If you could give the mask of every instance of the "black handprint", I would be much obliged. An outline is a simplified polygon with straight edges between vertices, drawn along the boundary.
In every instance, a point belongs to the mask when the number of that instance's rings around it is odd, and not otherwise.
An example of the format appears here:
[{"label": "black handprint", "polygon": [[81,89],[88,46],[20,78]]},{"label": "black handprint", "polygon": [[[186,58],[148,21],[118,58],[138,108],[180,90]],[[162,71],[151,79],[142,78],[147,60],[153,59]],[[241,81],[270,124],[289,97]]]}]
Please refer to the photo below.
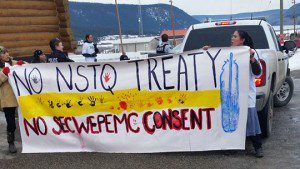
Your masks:
[{"label": "black handprint", "polygon": [[91,106],[95,106],[96,104],[96,100],[97,100],[94,96],[90,96],[89,98],[88,96],[89,101],[91,102],[90,105]]},{"label": "black handprint", "polygon": [[66,106],[67,108],[71,108],[73,106],[71,104],[71,100],[67,100],[66,102]]},{"label": "black handprint", "polygon": [[59,108],[62,106],[60,102],[61,101],[57,101],[56,106]]},{"label": "black handprint", "polygon": [[81,99],[77,102],[79,106],[83,106],[83,102],[82,104],[83,98],[79,98]]},{"label": "black handprint", "polygon": [[48,101],[49,105],[49,107],[53,109],[54,108],[54,104],[53,101]]}]

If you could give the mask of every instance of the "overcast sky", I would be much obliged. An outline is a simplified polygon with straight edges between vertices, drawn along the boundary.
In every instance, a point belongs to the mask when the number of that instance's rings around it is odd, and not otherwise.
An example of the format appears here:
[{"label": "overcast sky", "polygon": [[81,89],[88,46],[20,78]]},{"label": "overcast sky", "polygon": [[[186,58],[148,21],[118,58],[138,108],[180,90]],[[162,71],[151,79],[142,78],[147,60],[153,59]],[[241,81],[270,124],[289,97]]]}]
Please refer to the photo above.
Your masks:
[{"label": "overcast sky", "polygon": [[[263,10],[279,9],[280,5],[280,0],[173,0],[173,4],[186,12],[191,15],[201,15],[208,14],[212,15],[223,14],[230,14],[246,12],[265,11]],[[169,0],[140,0],[142,4],[150,4],[165,3],[169,3]],[[69,0],[72,1],[90,2],[109,3],[114,3],[114,0]],[[118,0],[118,3],[123,4],[137,4],[139,0]],[[284,0],[284,8],[288,8],[292,6],[291,0]],[[296,0],[298,4],[300,0]]]}]

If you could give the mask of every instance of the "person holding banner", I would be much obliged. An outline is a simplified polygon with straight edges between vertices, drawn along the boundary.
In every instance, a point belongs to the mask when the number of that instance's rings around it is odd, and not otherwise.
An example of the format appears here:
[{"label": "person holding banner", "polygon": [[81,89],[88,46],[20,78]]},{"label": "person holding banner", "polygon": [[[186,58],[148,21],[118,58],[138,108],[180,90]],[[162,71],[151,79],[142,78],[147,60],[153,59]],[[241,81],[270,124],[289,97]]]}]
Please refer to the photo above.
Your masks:
[{"label": "person holding banner", "polygon": [[242,30],[236,30],[233,34],[231,40],[231,45],[234,46],[249,46],[250,48],[250,68],[249,85],[248,106],[248,114],[246,132],[246,136],[249,137],[252,143],[255,150],[255,157],[259,158],[263,157],[262,145],[262,141],[260,136],[261,132],[259,121],[256,108],[256,94],[255,77],[259,76],[262,72],[260,62],[259,64],[257,56],[255,56],[254,44],[252,39],[248,33]]},{"label": "person holding banner", "polygon": [[53,39],[52,39],[49,44],[50,48],[51,48],[52,52],[47,59],[47,62],[51,63],[64,62],[74,62],[74,61],[68,58],[68,57],[63,51],[64,46],[63,45],[61,40],[57,38]]},{"label": "person holding banner", "polygon": [[[231,38],[231,46],[246,46],[250,47],[250,65],[249,70],[250,68],[249,79],[249,84],[248,105],[248,113],[246,131],[246,135],[251,141],[255,151],[255,157],[261,158],[263,157],[262,144],[262,140],[260,134],[261,134],[261,130],[257,113],[256,106],[256,94],[255,77],[256,77],[260,76],[261,72],[262,72],[260,63],[259,62],[257,56],[255,56],[255,53],[253,41],[249,34],[245,31],[241,30],[236,30],[233,34]],[[203,50],[207,50],[212,47],[208,45],[202,48]]]},{"label": "person holding banner", "polygon": [[15,117],[16,109],[18,105],[16,98],[10,85],[8,81],[8,75],[10,72],[10,66],[19,65],[23,65],[25,62],[21,60],[17,61],[12,60],[6,48],[0,46],[0,97],[1,107],[4,111],[7,124],[7,139],[9,146],[9,152],[12,153],[16,153],[17,151],[15,145],[14,146],[15,137],[14,133],[16,129]]}]

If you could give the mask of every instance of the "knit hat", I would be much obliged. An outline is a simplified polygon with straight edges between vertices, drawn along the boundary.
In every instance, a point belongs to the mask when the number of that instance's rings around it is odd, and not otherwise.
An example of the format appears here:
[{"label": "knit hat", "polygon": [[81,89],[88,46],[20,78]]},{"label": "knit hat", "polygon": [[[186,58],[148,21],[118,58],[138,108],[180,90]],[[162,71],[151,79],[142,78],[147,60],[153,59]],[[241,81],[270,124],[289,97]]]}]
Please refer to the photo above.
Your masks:
[{"label": "knit hat", "polygon": [[0,54],[6,54],[4,53],[8,52],[6,48],[2,46],[0,46]]},{"label": "knit hat", "polygon": [[50,47],[53,52],[55,50],[55,46],[56,46],[62,41],[60,39],[56,38],[54,39],[52,39],[49,44]]}]

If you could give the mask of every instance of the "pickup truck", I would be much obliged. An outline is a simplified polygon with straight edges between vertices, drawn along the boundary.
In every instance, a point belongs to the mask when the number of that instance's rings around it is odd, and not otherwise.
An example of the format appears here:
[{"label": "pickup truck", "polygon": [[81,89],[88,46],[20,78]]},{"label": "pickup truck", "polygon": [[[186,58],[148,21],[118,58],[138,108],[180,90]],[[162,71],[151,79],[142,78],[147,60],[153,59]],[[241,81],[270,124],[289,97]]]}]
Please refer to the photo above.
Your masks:
[{"label": "pickup truck", "polygon": [[206,45],[209,45],[213,47],[229,47],[231,42],[231,36],[236,29],[247,31],[252,38],[254,43],[254,46],[259,56],[263,71],[262,75],[256,79],[257,92],[256,105],[262,131],[262,135],[266,137],[270,135],[272,127],[273,111],[273,106],[283,106],[289,103],[293,94],[293,82],[290,76],[290,72],[288,67],[289,63],[289,52],[294,50],[296,46],[294,42],[290,41],[285,42],[284,46],[281,46],[272,26],[263,20],[238,20],[234,21],[227,21],[204,23],[190,26],[181,45],[176,49],[176,53],[199,49]]}]

